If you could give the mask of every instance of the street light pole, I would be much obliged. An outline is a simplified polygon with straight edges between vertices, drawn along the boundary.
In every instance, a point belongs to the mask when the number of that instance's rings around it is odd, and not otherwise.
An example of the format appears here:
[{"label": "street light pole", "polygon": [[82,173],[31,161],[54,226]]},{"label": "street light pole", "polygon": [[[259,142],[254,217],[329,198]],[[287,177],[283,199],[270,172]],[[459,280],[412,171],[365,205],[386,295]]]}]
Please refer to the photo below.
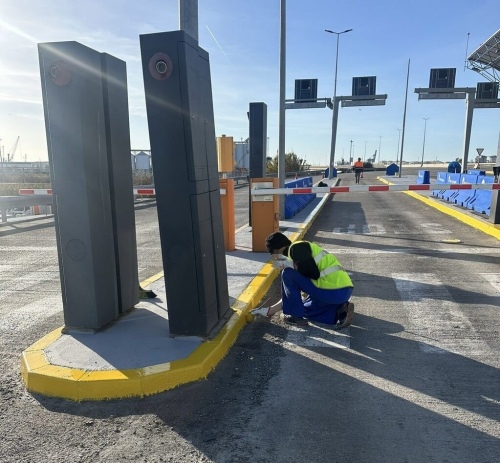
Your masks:
[{"label": "street light pole", "polygon": [[331,144],[330,157],[329,174],[328,178],[331,179],[332,177],[332,171],[334,166],[335,152],[336,138],[338,115],[338,102],[336,97],[337,79],[338,61],[339,39],[339,35],[352,31],[352,29],[348,29],[341,32],[337,32],[330,30],[325,29],[325,33],[326,32],[337,35],[336,46],[335,75],[334,80],[333,110],[332,121],[332,127]]},{"label": "street light pole", "polygon": [[403,129],[397,129],[399,133],[398,135],[398,139],[397,154],[396,163],[400,162],[399,161],[399,150],[400,140],[401,130]]},{"label": "street light pole", "polygon": [[[278,182],[280,188],[284,188],[286,178],[286,174],[285,170],[286,166],[285,159],[285,114],[286,104],[285,100],[286,80],[286,0],[280,0],[280,49],[279,94],[279,120],[278,143]],[[279,202],[279,214],[281,219],[284,219],[285,215],[285,197],[280,195]]]},{"label": "street light pole", "polygon": [[422,154],[421,167],[423,167],[424,159],[425,146],[426,132],[426,123],[429,118],[423,118],[424,120],[424,128],[423,143]]},{"label": "street light pole", "polygon": [[379,143],[378,158],[379,163],[380,163],[380,159],[381,159],[380,155],[381,149],[381,140],[382,136],[379,136]]}]

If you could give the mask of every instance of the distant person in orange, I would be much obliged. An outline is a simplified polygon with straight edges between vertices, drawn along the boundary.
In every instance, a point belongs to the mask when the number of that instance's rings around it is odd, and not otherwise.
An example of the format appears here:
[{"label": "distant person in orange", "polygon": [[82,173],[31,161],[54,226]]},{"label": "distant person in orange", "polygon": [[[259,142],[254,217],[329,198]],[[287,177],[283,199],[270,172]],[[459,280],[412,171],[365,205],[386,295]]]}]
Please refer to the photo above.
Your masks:
[{"label": "distant person in orange", "polygon": [[360,177],[362,177],[363,169],[363,163],[361,160],[361,158],[358,158],[358,159],[354,164],[355,182],[357,184],[359,184]]}]

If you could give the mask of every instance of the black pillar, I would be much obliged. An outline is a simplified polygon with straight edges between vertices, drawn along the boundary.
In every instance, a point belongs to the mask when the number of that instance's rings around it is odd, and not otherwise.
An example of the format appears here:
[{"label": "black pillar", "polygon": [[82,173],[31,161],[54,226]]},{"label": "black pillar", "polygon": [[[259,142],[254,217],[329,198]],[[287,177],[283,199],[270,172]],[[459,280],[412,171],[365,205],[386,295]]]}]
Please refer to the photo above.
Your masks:
[{"label": "black pillar", "polygon": [[183,31],[169,32],[141,35],[140,39],[152,162],[153,166],[165,281],[170,333],[176,335],[189,335],[208,336],[230,310],[222,222],[209,57],[207,52],[198,46],[197,41]]}]

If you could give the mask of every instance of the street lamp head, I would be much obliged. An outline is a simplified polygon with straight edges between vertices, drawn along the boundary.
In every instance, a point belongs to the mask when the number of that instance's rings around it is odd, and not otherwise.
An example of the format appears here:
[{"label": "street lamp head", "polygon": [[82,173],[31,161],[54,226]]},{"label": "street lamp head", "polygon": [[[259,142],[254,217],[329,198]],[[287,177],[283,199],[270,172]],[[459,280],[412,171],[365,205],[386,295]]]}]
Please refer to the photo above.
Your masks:
[{"label": "street lamp head", "polygon": [[341,32],[336,32],[331,30],[325,29],[325,33],[326,32],[338,35],[352,31],[354,29],[348,29]]}]

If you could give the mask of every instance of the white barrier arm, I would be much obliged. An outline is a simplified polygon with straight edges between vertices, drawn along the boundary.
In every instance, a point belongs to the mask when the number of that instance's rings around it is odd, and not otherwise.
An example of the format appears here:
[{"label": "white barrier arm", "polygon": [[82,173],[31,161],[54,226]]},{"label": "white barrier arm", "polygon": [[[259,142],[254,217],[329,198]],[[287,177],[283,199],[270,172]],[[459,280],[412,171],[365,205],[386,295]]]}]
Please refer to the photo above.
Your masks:
[{"label": "white barrier arm", "polygon": [[440,184],[436,184],[384,185],[358,185],[346,186],[324,187],[293,188],[261,189],[252,189],[250,194],[254,196],[267,195],[279,195],[302,194],[327,193],[369,192],[398,191],[418,191],[441,190],[472,190],[476,189],[489,190],[500,190],[500,184],[491,183],[487,184]]}]

